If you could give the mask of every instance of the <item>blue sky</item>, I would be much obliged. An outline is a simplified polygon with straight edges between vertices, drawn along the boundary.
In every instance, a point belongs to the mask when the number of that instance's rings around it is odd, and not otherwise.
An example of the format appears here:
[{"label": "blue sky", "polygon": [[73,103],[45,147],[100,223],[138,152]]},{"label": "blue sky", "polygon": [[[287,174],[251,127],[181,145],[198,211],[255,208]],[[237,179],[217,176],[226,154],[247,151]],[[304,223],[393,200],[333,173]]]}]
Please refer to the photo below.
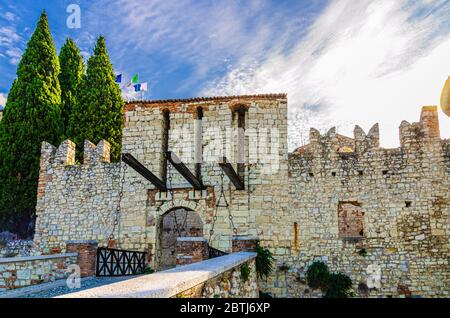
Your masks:
[{"label": "blue sky", "polygon": [[[127,78],[138,72],[141,80],[149,83],[148,99],[175,98],[198,96],[258,93],[288,93],[290,113],[289,114],[290,149],[305,141],[309,127],[313,126],[325,131],[332,126],[338,126],[338,131],[351,136],[354,124],[358,123],[367,131],[376,122],[380,122],[382,145],[398,146],[398,126],[402,120],[417,121],[421,106],[438,104],[440,91],[450,71],[450,0],[302,0],[290,1],[238,0],[118,0],[114,1],[34,0],[15,1],[2,0],[0,8],[0,105],[4,104],[21,55],[43,9],[47,11],[53,37],[58,51],[67,37],[74,38],[86,59],[91,54],[97,35],[104,34],[115,71]],[[66,24],[67,8],[71,4],[78,4],[81,9],[81,29],[69,29]],[[450,137],[450,120],[441,115],[442,135]]]}]

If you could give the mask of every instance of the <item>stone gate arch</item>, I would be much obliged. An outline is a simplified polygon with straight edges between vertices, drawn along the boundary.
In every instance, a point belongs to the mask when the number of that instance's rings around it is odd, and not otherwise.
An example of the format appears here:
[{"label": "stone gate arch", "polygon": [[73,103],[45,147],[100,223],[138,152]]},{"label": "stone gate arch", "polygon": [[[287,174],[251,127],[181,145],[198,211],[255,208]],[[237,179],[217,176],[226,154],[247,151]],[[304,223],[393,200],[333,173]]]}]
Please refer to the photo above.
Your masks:
[{"label": "stone gate arch", "polygon": [[204,237],[204,221],[199,213],[191,206],[177,205],[161,211],[156,224],[156,269],[161,270],[171,268],[176,266],[176,245],[178,237]]}]

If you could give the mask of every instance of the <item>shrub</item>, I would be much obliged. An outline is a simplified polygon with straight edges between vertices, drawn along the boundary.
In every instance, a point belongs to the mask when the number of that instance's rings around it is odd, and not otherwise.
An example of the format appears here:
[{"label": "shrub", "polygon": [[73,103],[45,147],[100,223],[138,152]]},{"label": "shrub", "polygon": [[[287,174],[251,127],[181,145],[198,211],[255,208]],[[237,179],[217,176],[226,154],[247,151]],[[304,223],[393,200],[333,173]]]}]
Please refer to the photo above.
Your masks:
[{"label": "shrub", "polygon": [[306,274],[307,278],[308,285],[313,289],[320,288],[325,294],[324,298],[345,298],[353,296],[352,287],[352,283],[351,279],[347,275],[340,273],[330,273],[327,265],[320,261],[315,261],[309,266]]},{"label": "shrub", "polygon": [[325,298],[347,298],[353,296],[352,287],[352,282],[350,278],[346,275],[341,273],[330,273],[328,280],[328,288],[326,292]]},{"label": "shrub", "polygon": [[151,274],[155,272],[154,269],[153,269],[150,267],[146,267],[142,272],[142,274],[147,274],[145,275],[150,274]]},{"label": "shrub", "polygon": [[321,289],[326,289],[328,285],[329,276],[329,272],[328,268],[326,264],[320,261],[315,261],[308,267],[306,275],[307,277],[307,281],[309,286],[314,289],[320,288]]},{"label": "shrub", "polygon": [[271,294],[266,292],[259,291],[259,298],[273,298]]},{"label": "shrub", "polygon": [[250,266],[246,263],[240,267],[241,274],[241,278],[244,282],[248,281],[251,271],[251,270]]},{"label": "shrub", "polygon": [[266,248],[261,247],[259,244],[256,247],[256,252],[257,254],[255,263],[256,267],[256,271],[259,278],[263,278],[268,277],[273,270],[273,265],[274,259],[272,253]]},{"label": "shrub", "polygon": [[365,248],[361,248],[363,249],[358,250],[358,254],[363,257],[367,256],[367,250]]}]

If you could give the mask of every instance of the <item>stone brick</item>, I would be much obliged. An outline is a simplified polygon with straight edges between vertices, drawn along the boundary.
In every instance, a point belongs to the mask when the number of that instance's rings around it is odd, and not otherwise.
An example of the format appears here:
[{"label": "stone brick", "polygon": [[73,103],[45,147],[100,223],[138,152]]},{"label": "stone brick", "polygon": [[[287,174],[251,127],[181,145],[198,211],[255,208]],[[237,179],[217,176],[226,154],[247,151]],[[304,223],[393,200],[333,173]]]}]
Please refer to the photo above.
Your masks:
[{"label": "stone brick", "polygon": [[66,242],[66,246],[67,252],[72,253],[78,253],[77,263],[80,268],[81,277],[95,276],[96,260],[98,241],[89,241],[79,240],[77,241],[70,241]]},{"label": "stone brick", "polygon": [[199,237],[178,237],[176,244],[176,266],[185,265],[202,261],[208,259],[208,245],[206,239]]}]

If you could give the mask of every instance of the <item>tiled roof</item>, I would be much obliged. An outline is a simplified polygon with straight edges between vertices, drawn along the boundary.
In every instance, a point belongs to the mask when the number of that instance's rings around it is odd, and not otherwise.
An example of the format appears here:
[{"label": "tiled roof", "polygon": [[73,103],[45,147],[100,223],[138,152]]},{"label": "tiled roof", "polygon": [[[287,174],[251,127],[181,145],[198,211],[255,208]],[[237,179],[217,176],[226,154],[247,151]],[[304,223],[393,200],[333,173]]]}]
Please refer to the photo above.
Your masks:
[{"label": "tiled roof", "polygon": [[188,103],[192,102],[215,101],[227,101],[237,99],[287,99],[287,94],[282,93],[280,94],[267,94],[245,95],[225,96],[203,97],[198,97],[182,99],[177,99],[155,100],[144,100],[130,101],[125,104],[155,104],[168,103],[179,102]]}]

